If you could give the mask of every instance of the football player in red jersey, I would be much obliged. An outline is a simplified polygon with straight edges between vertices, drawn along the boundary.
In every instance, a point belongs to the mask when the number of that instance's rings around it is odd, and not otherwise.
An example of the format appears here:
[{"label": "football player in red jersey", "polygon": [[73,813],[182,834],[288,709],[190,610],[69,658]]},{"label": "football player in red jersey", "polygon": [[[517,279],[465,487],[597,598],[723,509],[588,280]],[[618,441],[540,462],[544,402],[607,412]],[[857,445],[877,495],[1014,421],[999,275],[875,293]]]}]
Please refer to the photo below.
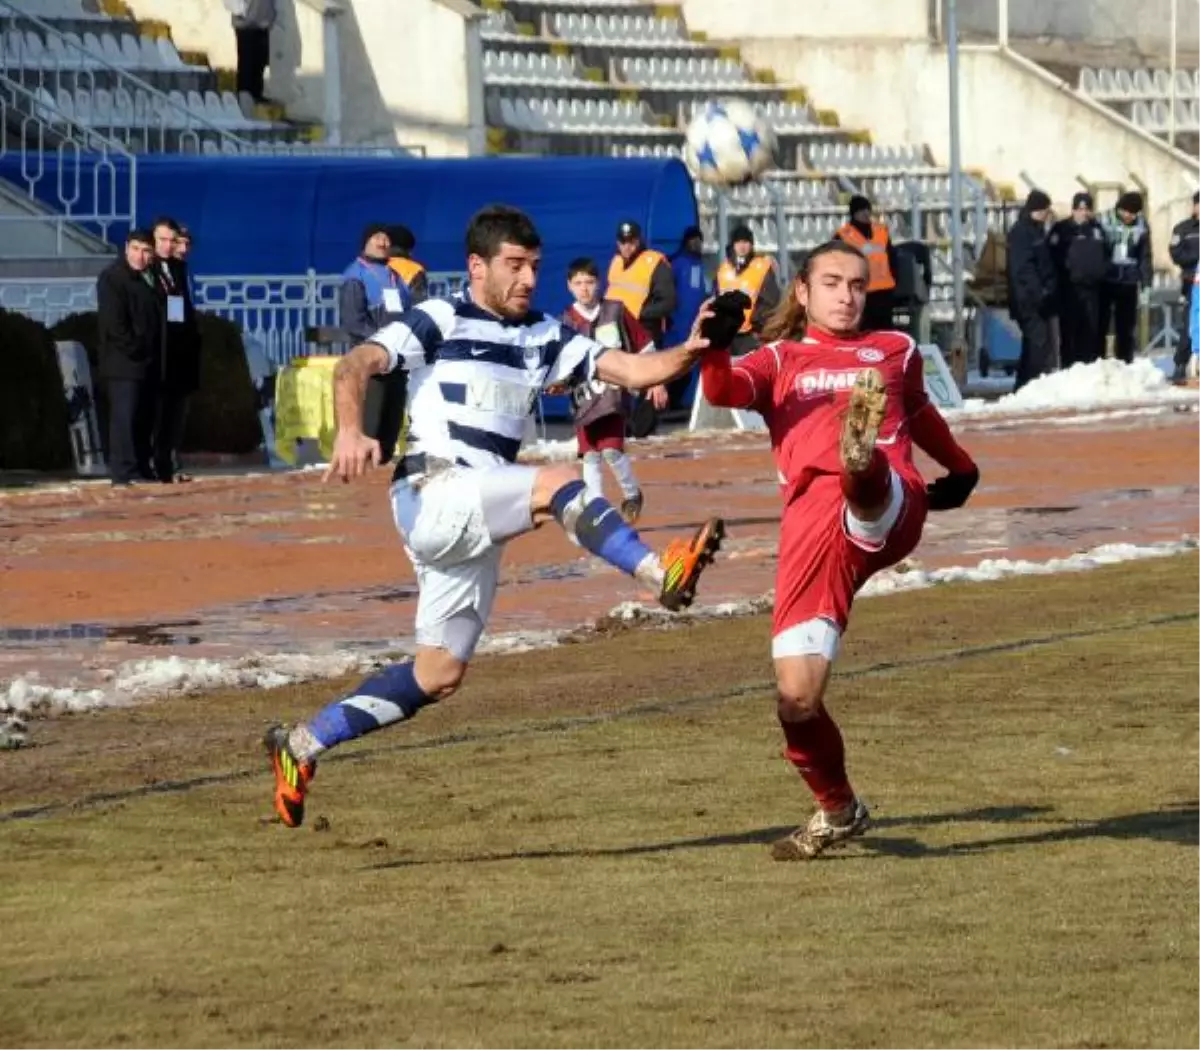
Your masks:
[{"label": "football player in red jersey", "polygon": [[[824,693],[855,594],[871,575],[905,558],[918,544],[927,511],[961,508],[978,482],[979,471],[925,393],[922,358],[912,338],[898,331],[859,332],[869,274],[865,258],[853,247],[836,240],[813,250],[787,296],[763,331],[764,346],[735,362],[727,352],[710,350],[700,369],[705,397],[714,405],[760,412],[769,429],[784,502],[779,546],[772,647],[778,692],[778,715],[786,741],[785,752],[815,795],[819,807],[809,822],[774,844],[772,854],[779,860],[807,859],[867,829],[870,815],[847,780],[842,734],[824,705]],[[949,473],[926,485],[912,460],[914,443]]]}]

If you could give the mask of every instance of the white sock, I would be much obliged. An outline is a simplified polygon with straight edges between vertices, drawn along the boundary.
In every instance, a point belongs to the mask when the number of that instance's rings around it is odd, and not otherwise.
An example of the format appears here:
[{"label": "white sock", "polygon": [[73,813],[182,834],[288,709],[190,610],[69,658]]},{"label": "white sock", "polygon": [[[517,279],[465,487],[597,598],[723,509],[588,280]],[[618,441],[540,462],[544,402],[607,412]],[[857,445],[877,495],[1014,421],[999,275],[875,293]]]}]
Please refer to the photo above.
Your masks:
[{"label": "white sock", "polygon": [[583,457],[582,474],[589,500],[603,497],[603,478],[602,459],[600,453],[595,451],[590,451],[585,453]]},{"label": "white sock", "polygon": [[633,472],[630,458],[623,450],[615,449],[604,449],[602,455],[617,481],[625,499],[630,499],[638,495],[640,489]]},{"label": "white sock", "polygon": [[325,749],[308,728],[303,724],[298,724],[291,729],[288,735],[288,745],[294,757],[301,763],[311,761]]},{"label": "white sock", "polygon": [[660,557],[656,554],[649,554],[642,560],[634,574],[636,579],[656,590],[661,590],[665,576]]}]

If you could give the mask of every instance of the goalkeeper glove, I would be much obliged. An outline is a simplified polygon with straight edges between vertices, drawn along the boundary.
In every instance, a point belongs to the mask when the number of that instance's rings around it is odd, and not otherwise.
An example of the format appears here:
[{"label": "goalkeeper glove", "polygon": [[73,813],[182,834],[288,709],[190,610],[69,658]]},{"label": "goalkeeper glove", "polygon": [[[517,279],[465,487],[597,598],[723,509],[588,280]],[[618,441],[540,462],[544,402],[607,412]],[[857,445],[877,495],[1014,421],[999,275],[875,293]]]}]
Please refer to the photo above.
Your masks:
[{"label": "goalkeeper glove", "polygon": [[744,324],[746,311],[751,307],[751,301],[745,293],[740,291],[729,291],[719,295],[708,305],[713,315],[702,322],[699,334],[709,342],[710,348],[720,350],[727,349]]}]

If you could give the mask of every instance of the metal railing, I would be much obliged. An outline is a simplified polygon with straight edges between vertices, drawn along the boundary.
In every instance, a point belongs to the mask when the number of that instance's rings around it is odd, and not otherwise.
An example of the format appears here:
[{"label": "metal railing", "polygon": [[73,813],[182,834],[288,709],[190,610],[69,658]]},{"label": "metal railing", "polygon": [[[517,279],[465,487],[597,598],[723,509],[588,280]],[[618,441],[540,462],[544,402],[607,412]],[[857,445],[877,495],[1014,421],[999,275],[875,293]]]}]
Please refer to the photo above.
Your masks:
[{"label": "metal railing", "polygon": [[[312,328],[337,326],[338,291],[344,280],[340,275],[318,274],[313,269],[301,274],[208,276],[194,278],[196,308],[226,318],[259,341],[269,360],[277,366],[309,352],[308,333]],[[96,310],[95,279],[60,278],[31,280],[0,279],[0,308],[19,312],[50,326],[72,313]],[[458,272],[429,273],[430,295],[439,296],[455,293],[465,285],[466,274]]]},{"label": "metal railing", "polygon": [[[111,224],[133,224],[137,187],[136,159],[133,153],[123,144],[44,106],[29,90],[0,73],[0,163],[15,154],[17,161],[15,167],[5,163],[2,175],[26,196],[40,205],[59,209],[57,213],[19,214],[0,214],[0,223],[44,223],[54,231],[55,254],[62,254],[68,224],[90,226],[104,239]],[[127,185],[122,189],[120,172],[127,172]]]}]

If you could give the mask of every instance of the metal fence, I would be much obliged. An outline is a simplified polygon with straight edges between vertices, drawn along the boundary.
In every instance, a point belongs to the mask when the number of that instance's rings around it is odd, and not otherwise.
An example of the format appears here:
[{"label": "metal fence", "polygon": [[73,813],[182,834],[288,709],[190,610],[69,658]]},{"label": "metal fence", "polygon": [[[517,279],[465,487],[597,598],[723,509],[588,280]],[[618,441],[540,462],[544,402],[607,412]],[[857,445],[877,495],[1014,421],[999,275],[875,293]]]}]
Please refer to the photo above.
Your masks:
[{"label": "metal fence", "polygon": [[[337,326],[337,292],[344,279],[339,275],[323,275],[311,270],[303,274],[270,276],[261,275],[196,277],[194,283],[196,308],[225,318],[238,325],[247,336],[255,339],[276,367],[309,352],[307,333],[310,328]],[[0,308],[22,313],[49,326],[72,313],[96,310],[95,279],[54,278],[31,280],[0,279]],[[467,276],[459,272],[439,272],[429,274],[430,295],[439,297],[462,290]]]}]

